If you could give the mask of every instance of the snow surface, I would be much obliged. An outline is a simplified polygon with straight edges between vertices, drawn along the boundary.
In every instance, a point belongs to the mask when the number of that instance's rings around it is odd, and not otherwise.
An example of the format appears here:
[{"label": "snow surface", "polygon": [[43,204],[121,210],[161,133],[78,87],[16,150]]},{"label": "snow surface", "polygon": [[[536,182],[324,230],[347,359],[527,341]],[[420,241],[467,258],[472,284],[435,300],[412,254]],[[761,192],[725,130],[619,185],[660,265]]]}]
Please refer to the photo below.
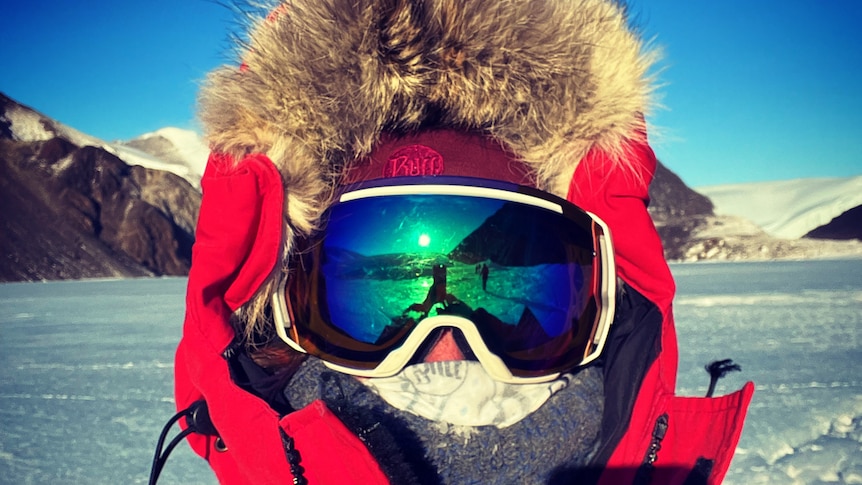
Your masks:
[{"label": "snow surface", "polygon": [[678,390],[682,395],[704,395],[709,379],[701,367],[711,360],[731,358],[742,367],[742,372],[730,374],[719,383],[717,394],[732,392],[748,380],[754,381],[756,389],[741,440],[725,484],[769,484],[862,483],[862,378],[858,372],[862,363],[862,277],[862,259],[839,260],[681,264],[671,266],[679,288],[674,307],[680,345],[680,370]]},{"label": "snow surface", "polygon": [[[0,284],[0,484],[130,484],[147,482],[152,455],[161,427],[174,412],[172,392],[173,352],[181,334],[185,280],[180,278]],[[716,394],[732,392],[751,379],[757,388],[737,453],[725,482],[730,485],[769,484],[862,483],[862,378],[858,372],[862,361],[862,259],[838,260],[679,264],[671,265],[679,287],[675,308],[680,346],[680,370],[678,388],[681,395],[704,395],[709,381],[703,365],[715,359],[732,358],[743,368],[720,381]],[[216,484],[212,471],[183,444],[174,451],[160,479],[160,484]]]},{"label": "snow surface", "polygon": [[811,178],[777,181],[698,187],[696,191],[710,198],[714,204],[716,215],[731,215],[746,218],[761,227],[770,235],[781,238],[794,239],[803,236],[813,229],[825,224],[850,209],[862,205],[862,175],[853,177],[841,178]]}]

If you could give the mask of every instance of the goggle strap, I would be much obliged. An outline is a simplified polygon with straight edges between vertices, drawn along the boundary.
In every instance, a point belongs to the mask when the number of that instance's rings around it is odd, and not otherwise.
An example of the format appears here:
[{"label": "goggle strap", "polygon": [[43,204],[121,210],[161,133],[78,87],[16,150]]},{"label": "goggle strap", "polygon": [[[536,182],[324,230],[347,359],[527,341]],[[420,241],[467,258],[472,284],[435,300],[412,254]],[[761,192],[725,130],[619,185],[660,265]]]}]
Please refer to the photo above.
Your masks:
[{"label": "goggle strap", "polygon": [[276,290],[272,296],[272,307],[276,330],[277,335],[287,344],[296,351],[303,353],[307,353],[307,351],[301,347],[301,345],[288,336],[287,331],[291,326],[290,314],[287,307],[287,299],[285,296],[287,281],[287,277],[285,274],[279,282]]},{"label": "goggle strap", "polygon": [[599,327],[596,331],[593,341],[596,351],[591,355],[586,357],[582,364],[586,364],[596,359],[601,353],[611,326],[615,312],[616,294],[616,271],[612,240],[609,228],[605,222],[595,214],[587,212],[592,219],[601,229],[602,233],[598,240],[602,271],[599,291],[601,300],[599,320]]}]

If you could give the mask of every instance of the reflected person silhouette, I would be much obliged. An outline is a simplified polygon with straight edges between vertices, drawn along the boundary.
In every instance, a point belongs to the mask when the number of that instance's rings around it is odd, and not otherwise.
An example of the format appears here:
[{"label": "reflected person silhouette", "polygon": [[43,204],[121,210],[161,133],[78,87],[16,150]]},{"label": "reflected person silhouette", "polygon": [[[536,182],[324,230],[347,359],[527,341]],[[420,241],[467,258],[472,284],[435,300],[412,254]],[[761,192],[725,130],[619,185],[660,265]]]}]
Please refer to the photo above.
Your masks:
[{"label": "reflected person silhouette", "polygon": [[489,269],[487,265],[483,263],[482,266],[481,271],[482,285],[483,291],[487,291],[487,283],[489,276]]},{"label": "reflected person silhouette", "polygon": [[435,264],[432,269],[432,276],[433,280],[426,297],[422,303],[414,303],[404,312],[405,314],[411,311],[419,312],[423,315],[420,319],[427,317],[431,309],[438,303],[442,303],[444,309],[454,302],[459,301],[456,297],[447,293],[447,267],[443,264]]}]

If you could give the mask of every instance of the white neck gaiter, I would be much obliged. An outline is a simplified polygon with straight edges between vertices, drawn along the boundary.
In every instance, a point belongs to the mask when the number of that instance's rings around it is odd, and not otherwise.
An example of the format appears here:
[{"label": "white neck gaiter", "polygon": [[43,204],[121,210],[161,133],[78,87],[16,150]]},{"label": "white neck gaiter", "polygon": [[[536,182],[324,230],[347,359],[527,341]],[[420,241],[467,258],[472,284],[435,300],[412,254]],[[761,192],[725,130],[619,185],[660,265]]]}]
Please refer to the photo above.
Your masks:
[{"label": "white neck gaiter", "polygon": [[430,420],[456,425],[469,426],[479,426],[492,425],[498,428],[505,428],[522,420],[540,407],[554,394],[565,388],[571,380],[571,375],[565,374],[553,381],[535,384],[509,384],[497,381],[490,377],[478,361],[443,361],[417,364],[406,367],[397,375],[386,378],[360,379],[364,384],[373,390],[385,401],[392,406]]}]

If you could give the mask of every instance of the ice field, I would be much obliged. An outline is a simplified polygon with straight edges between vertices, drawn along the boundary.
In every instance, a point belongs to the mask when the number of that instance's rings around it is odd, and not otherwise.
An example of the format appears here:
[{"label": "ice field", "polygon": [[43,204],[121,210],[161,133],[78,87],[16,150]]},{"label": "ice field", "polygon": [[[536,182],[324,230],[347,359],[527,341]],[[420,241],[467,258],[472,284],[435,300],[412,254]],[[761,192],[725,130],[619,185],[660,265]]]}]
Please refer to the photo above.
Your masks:
[{"label": "ice field", "polygon": [[[181,332],[185,282],[184,278],[0,284],[0,484],[146,484],[155,443],[162,425],[173,414],[172,383],[172,355]],[[720,381],[717,395],[736,389],[750,379],[757,387],[740,444],[725,484],[779,484],[862,483],[862,343],[862,259],[821,261],[673,264],[678,287],[675,309],[680,345],[679,391],[684,395],[704,395],[709,379],[702,366],[713,359],[732,358],[744,369]],[[162,474],[159,484],[216,484],[208,467],[183,444],[173,453]]]}]

